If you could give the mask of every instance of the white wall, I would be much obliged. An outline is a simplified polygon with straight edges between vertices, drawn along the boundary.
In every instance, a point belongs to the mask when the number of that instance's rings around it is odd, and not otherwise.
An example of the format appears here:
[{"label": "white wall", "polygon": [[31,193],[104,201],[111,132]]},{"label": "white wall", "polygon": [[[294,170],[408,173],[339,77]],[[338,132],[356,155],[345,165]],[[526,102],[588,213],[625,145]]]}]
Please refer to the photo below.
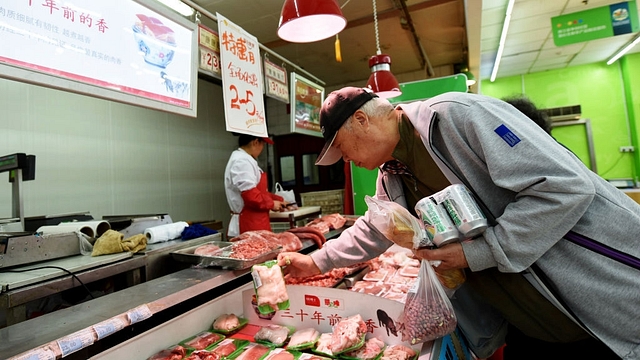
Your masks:
[{"label": "white wall", "polygon": [[[96,220],[105,215],[120,215],[166,213],[175,221],[223,220],[226,228],[229,220],[229,210],[223,188],[223,173],[229,155],[237,146],[237,138],[225,131],[221,86],[202,80],[198,82],[198,118],[191,118],[18,82],[0,79],[0,156],[20,152],[36,155],[36,180],[23,183],[24,208],[25,216],[51,215],[89,211]],[[0,218],[11,218],[11,187],[7,172],[0,174]]]}]

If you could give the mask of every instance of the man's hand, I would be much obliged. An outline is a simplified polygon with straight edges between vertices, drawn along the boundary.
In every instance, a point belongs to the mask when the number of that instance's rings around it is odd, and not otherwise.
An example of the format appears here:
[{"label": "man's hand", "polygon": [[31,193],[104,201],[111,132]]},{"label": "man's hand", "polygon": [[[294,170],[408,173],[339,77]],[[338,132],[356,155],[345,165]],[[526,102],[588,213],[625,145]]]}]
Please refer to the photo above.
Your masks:
[{"label": "man's hand", "polygon": [[283,268],[284,274],[293,277],[306,277],[321,274],[320,270],[310,256],[294,252],[284,252],[279,254],[277,258],[279,266]]},{"label": "man's hand", "polygon": [[460,243],[452,243],[437,249],[421,249],[413,251],[416,257],[426,260],[433,261],[441,261],[441,264],[435,268],[437,269],[443,270],[454,269],[463,269],[468,267],[467,261]]}]

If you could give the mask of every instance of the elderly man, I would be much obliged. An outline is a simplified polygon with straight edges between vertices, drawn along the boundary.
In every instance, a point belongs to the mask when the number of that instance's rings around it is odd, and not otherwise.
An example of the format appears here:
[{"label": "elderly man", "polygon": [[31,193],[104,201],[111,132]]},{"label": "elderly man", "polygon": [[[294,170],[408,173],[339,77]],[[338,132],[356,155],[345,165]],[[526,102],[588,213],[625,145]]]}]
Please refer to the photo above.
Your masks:
[{"label": "elderly man", "polygon": [[[366,169],[379,169],[376,198],[400,203],[412,212],[417,201],[454,183],[466,184],[489,218],[490,225],[481,236],[435,249],[417,250],[416,254],[425,260],[441,260],[440,269],[466,269],[467,281],[452,300],[459,318],[459,324],[477,355],[485,358],[503,343],[502,317],[510,327],[506,339],[505,358],[565,358],[568,350],[572,357],[640,359],[640,259],[640,205],[589,170],[571,152],[564,148],[523,114],[503,101],[473,94],[447,93],[428,100],[394,107],[365,89],[348,87],[331,93],[323,103],[320,121],[326,143],[316,164],[329,165],[342,158]],[[308,276],[376,257],[392,245],[370,222],[366,213],[354,225],[311,256],[292,253],[280,254],[279,259],[291,276]],[[472,311],[469,304],[490,304],[493,317],[487,319],[488,311]]]}]

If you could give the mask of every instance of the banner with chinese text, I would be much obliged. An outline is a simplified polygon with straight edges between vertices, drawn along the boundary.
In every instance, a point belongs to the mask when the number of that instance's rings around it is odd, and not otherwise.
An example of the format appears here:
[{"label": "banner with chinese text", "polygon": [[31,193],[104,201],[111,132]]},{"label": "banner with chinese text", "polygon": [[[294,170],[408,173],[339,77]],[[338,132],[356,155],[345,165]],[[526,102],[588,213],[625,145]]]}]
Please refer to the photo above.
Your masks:
[{"label": "banner with chinese text", "polygon": [[262,83],[263,76],[261,66],[261,59],[258,40],[217,12],[218,28],[220,43],[220,49],[223,93],[225,112],[226,130],[239,133],[243,133],[266,138],[268,135],[265,116]]},{"label": "banner with chinese text", "polygon": [[636,32],[639,30],[638,12],[635,0],[624,2],[582,11],[558,16],[551,18],[551,23],[555,46],[560,46]]},{"label": "banner with chinese text", "polygon": [[[109,98],[109,94],[115,91],[136,96],[129,98],[113,98],[116,100],[151,107],[155,101],[190,110],[181,112],[195,117],[196,67],[194,56],[195,25],[181,18],[163,16],[163,12],[144,5],[145,1],[124,0],[67,2],[52,0],[23,0],[4,2],[0,7],[0,37],[2,41],[0,48],[0,76],[12,78],[12,73],[25,74],[21,79],[67,90]],[[39,76],[44,79],[43,75],[50,76],[57,85],[32,80]],[[106,95],[90,88],[86,90],[75,82],[103,88]],[[143,103],[139,97],[154,101]],[[70,80],[74,82],[64,83],[60,80]]]}]

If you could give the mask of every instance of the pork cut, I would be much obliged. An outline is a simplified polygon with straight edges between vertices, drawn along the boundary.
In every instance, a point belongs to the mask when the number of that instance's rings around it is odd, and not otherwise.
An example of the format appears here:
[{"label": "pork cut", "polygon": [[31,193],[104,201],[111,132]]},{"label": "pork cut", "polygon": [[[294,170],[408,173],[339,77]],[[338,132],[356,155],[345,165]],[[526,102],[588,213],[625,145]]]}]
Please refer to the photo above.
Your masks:
[{"label": "pork cut", "polygon": [[363,336],[367,331],[367,327],[360,314],[357,314],[345,319],[340,320],[336,325],[333,330],[330,348],[333,354],[336,355],[354,347],[362,340]]},{"label": "pork cut", "polygon": [[256,287],[257,305],[269,305],[275,312],[279,309],[278,304],[286,302],[289,298],[287,292],[283,275],[280,266],[276,265],[269,266],[263,265],[254,265],[252,268],[252,273]]},{"label": "pork cut", "polygon": [[186,354],[186,349],[179,345],[177,345],[171,348],[165,349],[155,354],[148,358],[148,360],[181,360]]},{"label": "pork cut", "polygon": [[212,326],[214,330],[230,331],[238,327],[240,324],[239,318],[234,314],[222,314],[215,319]]},{"label": "pork cut", "polygon": [[260,328],[254,336],[255,341],[267,341],[275,345],[281,346],[285,342],[288,337],[289,333],[289,328],[282,326],[274,324],[270,324]]},{"label": "pork cut", "polygon": [[208,332],[203,332],[199,334],[193,339],[186,342],[184,344],[189,347],[198,350],[202,350],[220,340],[223,337],[219,334],[210,332],[206,331]]},{"label": "pork cut", "polygon": [[195,249],[194,252],[195,255],[206,256],[215,256],[218,251],[220,248],[219,246],[212,244],[206,244],[201,246],[200,246]]}]

